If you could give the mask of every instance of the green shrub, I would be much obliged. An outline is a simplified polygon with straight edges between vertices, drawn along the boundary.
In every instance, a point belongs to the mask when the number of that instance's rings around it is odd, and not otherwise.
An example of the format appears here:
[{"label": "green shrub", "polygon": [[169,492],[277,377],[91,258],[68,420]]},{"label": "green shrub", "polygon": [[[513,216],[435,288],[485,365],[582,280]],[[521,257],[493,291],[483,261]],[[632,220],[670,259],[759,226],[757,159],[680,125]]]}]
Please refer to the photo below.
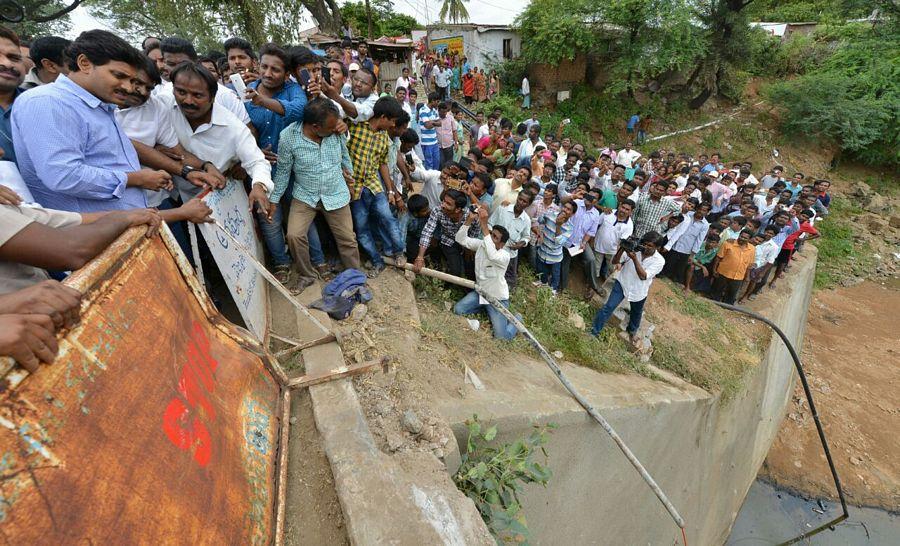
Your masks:
[{"label": "green shrub", "polygon": [[544,448],[549,430],[556,427],[552,424],[545,427],[536,427],[528,437],[514,442],[497,446],[491,445],[498,432],[496,426],[483,427],[476,414],[467,422],[468,432],[466,447],[459,470],[453,477],[456,486],[474,502],[480,514],[498,543],[527,543],[529,533],[518,494],[524,484],[537,483],[546,486],[551,476],[551,470],[534,459],[539,450],[547,459],[547,453]]}]

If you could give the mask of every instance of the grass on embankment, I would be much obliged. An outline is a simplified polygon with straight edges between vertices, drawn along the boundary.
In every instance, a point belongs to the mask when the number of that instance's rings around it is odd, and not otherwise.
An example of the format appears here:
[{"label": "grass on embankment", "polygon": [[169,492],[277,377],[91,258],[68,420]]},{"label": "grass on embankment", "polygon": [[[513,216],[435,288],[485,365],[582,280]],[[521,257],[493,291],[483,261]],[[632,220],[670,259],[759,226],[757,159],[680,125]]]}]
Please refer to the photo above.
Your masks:
[{"label": "grass on embankment", "polygon": [[[721,393],[725,402],[740,390],[745,373],[759,362],[769,338],[748,326],[747,321],[721,310],[701,297],[683,294],[667,281],[659,280],[646,309],[645,318],[656,325],[652,341],[654,350],[649,363],[673,373],[687,381],[712,393]],[[658,380],[658,375],[631,352],[627,343],[618,337],[619,328],[608,325],[597,338],[589,334],[590,323],[598,307],[566,293],[553,297],[549,290],[532,288],[533,273],[524,266],[520,271],[520,282],[511,299],[511,309],[522,316],[523,322],[547,350],[563,352],[563,360],[586,366],[602,373],[635,373]],[[424,340],[443,345],[445,363],[451,365],[461,362],[477,367],[486,364],[501,364],[513,352],[540,358],[522,335],[507,343],[492,339],[489,320],[482,315],[482,328],[476,332],[470,330],[462,319],[446,308],[464,295],[465,291],[419,275],[415,283]],[[584,327],[579,329],[575,315],[583,321]]]}]

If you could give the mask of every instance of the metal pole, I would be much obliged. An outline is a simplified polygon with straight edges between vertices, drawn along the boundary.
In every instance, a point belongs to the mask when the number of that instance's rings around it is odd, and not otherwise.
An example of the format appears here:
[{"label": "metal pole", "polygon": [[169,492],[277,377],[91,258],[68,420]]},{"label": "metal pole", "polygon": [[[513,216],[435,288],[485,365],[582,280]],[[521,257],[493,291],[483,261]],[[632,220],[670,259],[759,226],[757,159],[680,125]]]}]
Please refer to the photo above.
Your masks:
[{"label": "metal pole", "polygon": [[[676,509],[646,469],[602,415],[586,400],[570,382],[552,356],[540,343],[520,320],[494,298],[484,293],[478,285],[472,281],[427,268],[422,268],[419,273],[475,290],[512,323],[526,336],[548,365],[562,384],[595,421],[597,421],[612,439],[648,485],[680,528],[685,529],[685,522]],[[413,265],[407,263],[402,268],[413,271]],[[399,267],[392,260],[391,264]]]},{"label": "metal pole", "polygon": [[229,232],[219,221],[215,221],[214,225],[229,238],[239,251],[243,253],[258,272],[286,298],[293,306],[299,310],[315,325],[326,334],[332,334],[332,332],[310,313],[308,309],[297,301],[287,288],[281,283],[268,271],[264,265],[257,260],[252,252]]}]

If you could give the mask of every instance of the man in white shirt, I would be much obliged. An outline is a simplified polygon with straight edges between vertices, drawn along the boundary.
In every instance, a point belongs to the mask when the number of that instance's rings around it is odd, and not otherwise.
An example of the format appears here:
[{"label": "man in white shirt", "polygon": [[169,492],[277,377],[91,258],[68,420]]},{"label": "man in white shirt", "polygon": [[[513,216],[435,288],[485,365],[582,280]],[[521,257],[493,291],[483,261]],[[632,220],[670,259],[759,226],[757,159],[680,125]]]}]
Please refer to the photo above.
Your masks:
[{"label": "man in white shirt", "polygon": [[761,235],[754,235],[751,239],[751,244],[755,245],[755,254],[754,263],[748,277],[748,283],[738,303],[748,299],[752,300],[765,284],[777,257],[781,250],[781,245],[773,239],[779,230],[774,226],[767,226]]},{"label": "man in white shirt", "polygon": [[663,248],[666,255],[666,266],[664,274],[678,284],[683,283],[692,257],[702,246],[708,232],[709,226],[706,216],[710,210],[710,204],[702,201],[695,210],[684,214],[684,220],[668,234],[668,242]]},{"label": "man in white shirt", "polygon": [[649,231],[641,238],[639,252],[620,244],[613,261],[617,265],[625,253],[625,258],[606,304],[598,311],[593,320],[591,333],[597,336],[620,303],[626,298],[629,303],[629,321],[626,331],[632,343],[637,342],[636,333],[640,326],[644,306],[654,277],[661,272],[665,264],[665,260],[657,250],[660,237],[656,231]]},{"label": "man in white shirt", "polygon": [[526,109],[530,108],[531,103],[530,88],[530,83],[527,77],[523,77],[521,85],[520,91],[523,97],[522,108]]},{"label": "man in white shirt", "polygon": [[635,203],[629,199],[619,201],[617,209],[608,213],[601,214],[600,221],[594,239],[594,243],[589,250],[595,254],[592,263],[591,286],[598,294],[605,295],[602,287],[610,273],[619,244],[622,239],[626,239],[632,235],[634,226],[631,216]]},{"label": "man in white shirt", "polygon": [[310,83],[309,92],[315,95],[321,90],[326,96],[339,104],[346,116],[350,118],[353,123],[360,123],[368,121],[374,116],[374,106],[380,96],[374,91],[377,84],[377,78],[373,72],[365,68],[361,68],[351,75],[351,87],[352,93],[350,98],[345,97],[337,86],[330,85],[324,81]]},{"label": "man in white shirt", "polygon": [[[497,300],[507,308],[509,304],[509,289],[504,276],[510,260],[509,251],[505,248],[509,238],[509,232],[499,224],[489,229],[488,220],[488,209],[483,205],[478,208],[478,214],[469,214],[455,235],[456,242],[466,248],[475,252],[475,271],[476,283],[488,296]],[[495,338],[507,340],[513,338],[517,332],[516,327],[507,321],[506,317],[492,306],[481,302],[481,296],[474,289],[454,305],[454,312],[458,315],[469,315],[485,310],[490,318]],[[483,238],[477,239],[468,237],[467,233],[477,215]]]},{"label": "man in white shirt", "polygon": [[439,66],[434,76],[435,85],[443,100],[450,100],[450,80],[452,76],[452,70],[447,66]]},{"label": "man in white shirt", "polygon": [[517,283],[518,251],[526,246],[530,239],[532,220],[525,211],[532,203],[534,199],[534,194],[528,191],[518,193],[514,204],[502,206],[495,209],[490,216],[489,227],[501,226],[508,231],[508,241],[506,247],[510,254],[509,266],[506,272],[505,277],[509,286],[514,289]]},{"label": "man in white shirt", "polygon": [[[194,186],[220,188],[224,186],[225,178],[212,163],[203,161],[182,148],[172,125],[166,100],[158,96],[153,96],[150,91],[161,82],[154,62],[148,58],[145,68],[138,70],[133,92],[126,99],[126,107],[116,110],[115,115],[117,121],[134,145],[142,165],[154,169],[164,170],[175,176],[182,176]],[[148,207],[159,207],[168,196],[169,191],[144,189]],[[158,146],[166,151],[159,151]]]},{"label": "man in white shirt", "polygon": [[409,68],[405,67],[402,70],[402,75],[396,80],[395,85],[395,90],[401,88],[408,89],[411,85]]},{"label": "man in white shirt", "polygon": [[[194,63],[180,64],[171,74],[175,99],[168,103],[170,119],[180,143],[186,150],[209,161],[221,172],[226,172],[238,162],[253,182],[249,198],[251,210],[256,206],[270,218],[274,205],[270,206],[267,195],[275,188],[271,176],[271,166],[258,146],[248,127],[240,120],[214,100],[218,90],[216,79],[201,65]],[[196,196],[202,189],[192,185],[179,184],[178,188],[185,199]],[[241,184],[232,179],[231,184]]]},{"label": "man in white shirt", "polygon": [[[153,90],[154,95],[172,96],[173,90],[170,74],[180,64],[186,62],[195,62],[198,57],[193,45],[186,40],[176,37],[167,37],[159,44],[163,55],[164,68],[160,75],[164,81]],[[215,96],[215,101],[233,114],[244,124],[251,128],[250,118],[243,104],[243,97],[239,98],[235,92],[217,82],[218,90]]]},{"label": "man in white shirt", "polygon": [[643,155],[632,147],[632,142],[626,142],[625,146],[622,150],[618,152],[617,158],[617,162],[628,169],[633,168],[635,161]]},{"label": "man in white shirt", "polygon": [[528,138],[522,141],[519,146],[516,163],[516,167],[530,167],[532,157],[537,146],[542,146],[546,148],[544,141],[540,138],[541,130],[540,124],[533,124],[528,130]]}]

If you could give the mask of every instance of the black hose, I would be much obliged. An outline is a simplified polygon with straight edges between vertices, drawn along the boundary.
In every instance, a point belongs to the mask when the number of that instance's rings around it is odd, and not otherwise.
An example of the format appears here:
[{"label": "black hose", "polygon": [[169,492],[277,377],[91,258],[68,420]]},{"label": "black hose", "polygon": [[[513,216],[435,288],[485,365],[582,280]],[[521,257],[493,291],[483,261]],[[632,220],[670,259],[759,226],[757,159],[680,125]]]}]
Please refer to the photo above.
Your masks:
[{"label": "black hose", "polygon": [[841,522],[849,517],[848,507],[820,419],[815,406],[812,393],[799,357],[794,347],[782,330],[770,320],[763,316],[744,308],[713,300],[708,300],[723,308],[749,316],[766,324],[776,332],[786,346],[792,358],[800,379],[825,454],[839,498],[843,513],[835,519],[780,544],[779,546],[793,544],[816,534]]}]

